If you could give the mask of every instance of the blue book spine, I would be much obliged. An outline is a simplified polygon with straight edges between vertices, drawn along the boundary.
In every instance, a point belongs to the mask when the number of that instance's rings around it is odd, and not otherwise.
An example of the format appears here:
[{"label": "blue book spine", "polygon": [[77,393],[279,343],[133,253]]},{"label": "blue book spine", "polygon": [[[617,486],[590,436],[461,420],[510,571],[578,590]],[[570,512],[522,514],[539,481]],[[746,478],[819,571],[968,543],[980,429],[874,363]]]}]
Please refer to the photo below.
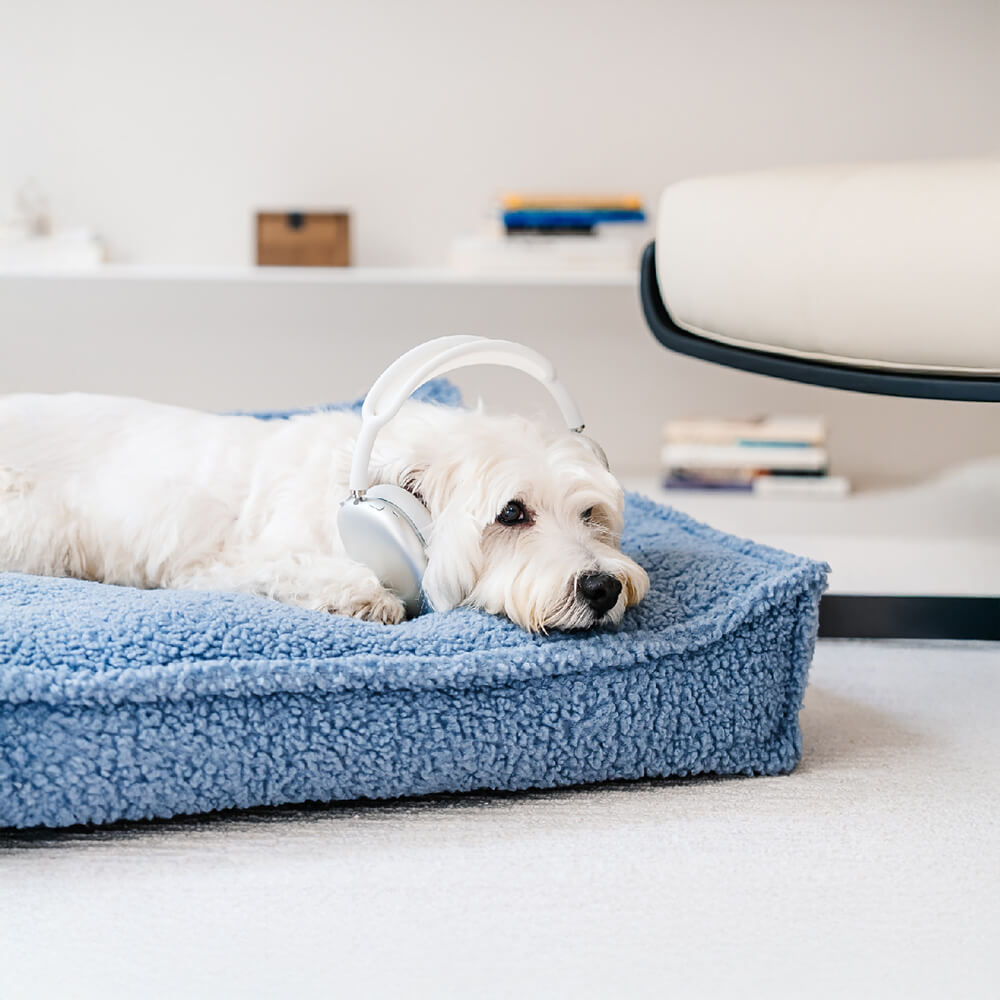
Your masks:
[{"label": "blue book spine", "polygon": [[588,229],[600,224],[610,222],[645,222],[645,213],[641,211],[588,209],[586,210],[519,210],[504,212],[503,223],[508,230],[557,228],[562,229]]}]

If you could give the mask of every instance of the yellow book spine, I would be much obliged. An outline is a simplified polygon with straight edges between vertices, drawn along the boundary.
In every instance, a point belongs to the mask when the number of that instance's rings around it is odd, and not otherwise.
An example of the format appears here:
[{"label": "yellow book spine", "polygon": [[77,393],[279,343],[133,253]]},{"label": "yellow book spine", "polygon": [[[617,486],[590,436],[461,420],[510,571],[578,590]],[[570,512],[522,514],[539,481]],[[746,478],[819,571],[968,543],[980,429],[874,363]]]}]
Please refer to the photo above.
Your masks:
[{"label": "yellow book spine", "polygon": [[535,209],[604,209],[628,211],[641,211],[643,202],[638,195],[603,195],[533,194],[508,193],[502,196],[502,206],[507,211]]}]

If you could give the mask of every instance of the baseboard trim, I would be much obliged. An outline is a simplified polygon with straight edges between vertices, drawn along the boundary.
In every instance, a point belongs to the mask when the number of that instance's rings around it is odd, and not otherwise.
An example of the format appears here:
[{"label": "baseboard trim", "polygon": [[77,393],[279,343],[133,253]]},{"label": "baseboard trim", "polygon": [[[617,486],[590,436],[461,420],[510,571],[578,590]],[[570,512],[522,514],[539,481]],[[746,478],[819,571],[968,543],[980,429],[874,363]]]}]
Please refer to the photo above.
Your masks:
[{"label": "baseboard trim", "polygon": [[855,595],[828,594],[821,599],[819,637],[860,638],[957,639],[1000,641],[1000,597]]}]

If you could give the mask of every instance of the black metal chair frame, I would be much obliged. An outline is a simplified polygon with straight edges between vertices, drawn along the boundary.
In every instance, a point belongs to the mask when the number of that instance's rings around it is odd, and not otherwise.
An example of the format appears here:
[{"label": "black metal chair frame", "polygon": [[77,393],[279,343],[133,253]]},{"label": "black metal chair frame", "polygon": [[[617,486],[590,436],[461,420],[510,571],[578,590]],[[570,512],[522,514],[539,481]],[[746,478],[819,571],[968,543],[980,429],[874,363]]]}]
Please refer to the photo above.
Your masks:
[{"label": "black metal chair frame", "polygon": [[[724,344],[681,329],[671,317],[660,292],[656,274],[655,243],[650,243],[643,253],[640,276],[641,301],[647,323],[658,341],[675,352],[744,371],[831,388],[893,396],[1000,403],[1000,377],[971,377],[906,373],[879,369],[850,367],[796,358]],[[979,596],[825,595],[820,603],[820,636],[866,638],[932,638],[1000,640],[1000,597]]]}]

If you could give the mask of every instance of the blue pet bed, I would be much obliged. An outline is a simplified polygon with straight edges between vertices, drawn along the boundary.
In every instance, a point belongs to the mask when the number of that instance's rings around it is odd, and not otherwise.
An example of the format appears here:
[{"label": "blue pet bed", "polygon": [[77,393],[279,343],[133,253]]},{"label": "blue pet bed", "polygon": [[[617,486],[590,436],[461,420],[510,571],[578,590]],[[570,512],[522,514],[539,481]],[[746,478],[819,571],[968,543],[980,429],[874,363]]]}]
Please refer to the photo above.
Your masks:
[{"label": "blue pet bed", "polygon": [[[489,789],[524,789],[645,776],[783,773],[800,759],[799,712],[814,644],[825,566],[726,535],[637,496],[628,496],[624,548],[649,571],[652,590],[617,630],[532,636],[500,618],[464,609],[389,626],[364,623],[236,594],[136,590],[79,581],[0,573],[0,827],[61,826],[169,816],[236,807]],[[452,402],[449,388],[436,387],[429,397]]]}]

